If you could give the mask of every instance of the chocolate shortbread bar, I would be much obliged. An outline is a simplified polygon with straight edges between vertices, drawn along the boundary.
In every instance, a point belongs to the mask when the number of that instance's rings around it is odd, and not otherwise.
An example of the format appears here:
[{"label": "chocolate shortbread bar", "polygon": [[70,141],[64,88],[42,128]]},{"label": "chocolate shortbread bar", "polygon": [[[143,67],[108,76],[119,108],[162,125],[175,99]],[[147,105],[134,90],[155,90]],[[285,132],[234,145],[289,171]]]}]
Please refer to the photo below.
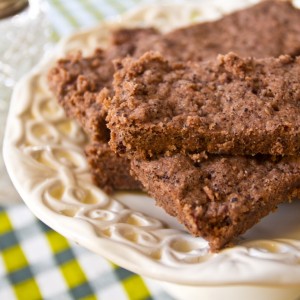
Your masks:
[{"label": "chocolate shortbread bar", "polygon": [[132,170],[137,179],[141,181],[148,193],[156,199],[157,205],[162,207],[169,214],[176,217],[193,235],[202,237],[208,240],[212,251],[217,251],[226,245],[239,235],[243,233],[255,224],[263,217],[274,211],[279,203],[296,198],[299,194],[300,180],[300,162],[298,157],[290,158],[274,158],[266,156],[247,157],[235,156],[217,156],[211,155],[199,162],[195,162],[189,158],[180,154],[169,157],[161,157],[155,160],[132,160]]},{"label": "chocolate shortbread bar", "polygon": [[108,117],[108,126],[111,131],[110,145],[118,153],[136,157],[150,157],[157,154],[194,153],[205,151],[210,153],[242,155],[247,154],[300,155],[300,59],[286,55],[275,58],[258,59],[250,58],[241,58],[235,54],[220,55],[218,59],[202,62],[171,63],[158,53],[148,52],[137,60],[129,58],[118,64],[119,70],[115,75],[114,86],[115,94],[111,102]]}]

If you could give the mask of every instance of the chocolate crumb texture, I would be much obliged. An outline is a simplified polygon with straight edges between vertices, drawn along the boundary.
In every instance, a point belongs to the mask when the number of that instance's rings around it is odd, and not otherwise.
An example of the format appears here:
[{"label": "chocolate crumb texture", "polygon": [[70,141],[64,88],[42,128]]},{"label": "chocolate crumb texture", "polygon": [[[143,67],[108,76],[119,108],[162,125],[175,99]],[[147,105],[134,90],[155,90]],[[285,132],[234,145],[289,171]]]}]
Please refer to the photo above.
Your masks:
[{"label": "chocolate crumb texture", "polygon": [[196,153],[204,151],[210,153],[240,155],[271,154],[276,155],[298,155],[300,151],[300,59],[285,55],[275,58],[256,59],[252,58],[242,58],[233,53],[219,55],[217,59],[201,62],[171,63],[157,52],[148,52],[138,59],[127,58],[123,60],[123,67],[115,74],[114,85],[115,94],[112,100],[107,118],[111,136],[110,144],[113,150],[131,157],[148,157],[168,153]]},{"label": "chocolate crumb texture", "polygon": [[116,190],[141,190],[142,188],[141,183],[134,179],[130,174],[130,164],[129,160],[123,157],[119,157],[113,152],[112,152],[107,143],[94,142],[87,145],[85,149],[85,153],[89,163],[94,183],[106,192],[111,193]]},{"label": "chocolate crumb texture", "polygon": [[197,164],[184,155],[178,154],[171,157],[161,157],[157,159],[149,160],[135,159],[131,161],[132,170],[138,180],[140,180],[150,195],[156,199],[156,203],[171,215],[176,217],[193,235],[202,237],[208,240],[212,251],[218,251],[230,243],[236,237],[243,233],[257,223],[265,216],[274,211],[281,202],[291,200],[299,197],[300,177],[300,166],[298,157],[279,158],[275,161],[270,156],[257,156],[253,157],[239,156],[227,156],[211,155],[206,159]]}]

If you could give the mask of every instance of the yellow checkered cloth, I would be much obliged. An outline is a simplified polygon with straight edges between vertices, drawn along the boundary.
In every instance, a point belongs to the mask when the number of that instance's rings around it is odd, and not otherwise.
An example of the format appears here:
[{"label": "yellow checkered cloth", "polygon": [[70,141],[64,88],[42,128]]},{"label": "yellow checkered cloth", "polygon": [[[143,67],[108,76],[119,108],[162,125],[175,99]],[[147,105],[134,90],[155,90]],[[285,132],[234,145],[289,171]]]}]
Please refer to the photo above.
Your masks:
[{"label": "yellow checkered cloth", "polygon": [[7,207],[0,207],[0,300],[20,299],[28,300],[47,299],[60,300],[83,299],[87,300],[94,299],[112,300],[127,299],[145,299],[166,300],[171,299],[159,286],[148,279],[144,279],[137,275],[117,266],[94,254],[70,242],[35,218],[25,205],[21,204]]}]

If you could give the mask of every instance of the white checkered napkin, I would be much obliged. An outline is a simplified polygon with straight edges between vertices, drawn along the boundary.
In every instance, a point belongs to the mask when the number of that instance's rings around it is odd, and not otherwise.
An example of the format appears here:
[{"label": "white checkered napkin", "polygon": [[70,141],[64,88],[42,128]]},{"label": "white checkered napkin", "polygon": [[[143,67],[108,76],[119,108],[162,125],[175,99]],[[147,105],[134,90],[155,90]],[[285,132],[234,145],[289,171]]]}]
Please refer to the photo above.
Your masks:
[{"label": "white checkered napkin", "polygon": [[101,299],[105,300],[118,299],[141,299],[168,300],[172,299],[158,285],[149,280],[144,280],[139,276],[115,265],[75,244],[71,243],[36,219],[23,204],[0,208],[0,299],[6,300],[17,299],[31,300],[38,299],[57,299],[61,300],[76,299]]}]

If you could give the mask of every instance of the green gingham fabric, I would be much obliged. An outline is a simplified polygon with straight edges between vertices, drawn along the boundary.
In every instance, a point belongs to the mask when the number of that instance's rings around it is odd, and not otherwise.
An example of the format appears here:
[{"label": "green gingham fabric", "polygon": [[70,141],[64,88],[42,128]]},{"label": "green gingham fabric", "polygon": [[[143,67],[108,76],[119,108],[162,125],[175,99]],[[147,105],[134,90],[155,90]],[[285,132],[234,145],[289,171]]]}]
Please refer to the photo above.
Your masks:
[{"label": "green gingham fabric", "polygon": [[[112,300],[137,299],[169,300],[172,298],[163,291],[159,285],[121,268],[89,251],[72,243],[36,219],[23,203],[9,206],[0,206],[0,300],[11,300],[15,299],[34,300],[39,299],[60,300],[83,299],[87,300],[94,299]],[[118,0],[45,0],[47,16],[53,29],[53,39],[57,40],[62,36],[68,35],[80,28],[86,28],[95,25],[101,20],[115,16],[140,3],[151,2],[147,1],[128,0],[124,1]]]}]

